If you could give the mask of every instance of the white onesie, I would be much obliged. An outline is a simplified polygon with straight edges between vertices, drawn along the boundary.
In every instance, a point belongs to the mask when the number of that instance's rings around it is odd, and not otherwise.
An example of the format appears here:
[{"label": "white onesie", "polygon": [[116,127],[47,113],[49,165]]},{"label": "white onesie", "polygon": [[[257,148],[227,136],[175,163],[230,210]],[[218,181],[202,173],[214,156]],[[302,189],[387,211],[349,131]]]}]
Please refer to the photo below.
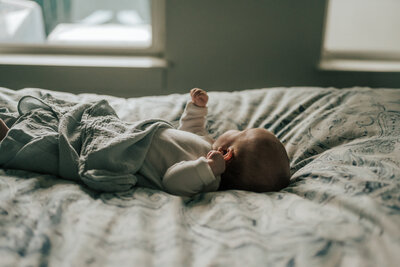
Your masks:
[{"label": "white onesie", "polygon": [[147,187],[155,188],[163,190],[172,194],[183,196],[190,196],[202,192],[216,191],[219,187],[220,177],[215,177],[205,157],[212,148],[212,139],[207,136],[205,128],[205,118],[207,114],[207,108],[195,106],[192,102],[188,102],[181,118],[179,127],[178,129],[168,128],[159,129],[155,134],[144,162],[139,172],[137,185]]}]

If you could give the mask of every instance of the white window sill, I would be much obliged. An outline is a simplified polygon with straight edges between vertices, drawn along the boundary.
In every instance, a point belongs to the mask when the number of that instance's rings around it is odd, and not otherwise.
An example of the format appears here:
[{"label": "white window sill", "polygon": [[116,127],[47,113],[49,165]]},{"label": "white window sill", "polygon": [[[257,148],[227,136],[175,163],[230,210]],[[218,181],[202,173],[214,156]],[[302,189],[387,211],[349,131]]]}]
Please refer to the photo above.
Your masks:
[{"label": "white window sill", "polygon": [[49,66],[84,67],[97,67],[120,68],[138,68],[142,69],[157,68],[166,68],[168,64],[166,60],[158,57],[140,56],[94,56],[72,55],[46,55],[24,54],[0,54],[0,65],[9,65],[32,66]]},{"label": "white window sill", "polygon": [[400,61],[392,60],[376,60],[348,59],[322,59],[317,67],[321,70],[328,71],[350,71],[371,72],[400,72]]}]

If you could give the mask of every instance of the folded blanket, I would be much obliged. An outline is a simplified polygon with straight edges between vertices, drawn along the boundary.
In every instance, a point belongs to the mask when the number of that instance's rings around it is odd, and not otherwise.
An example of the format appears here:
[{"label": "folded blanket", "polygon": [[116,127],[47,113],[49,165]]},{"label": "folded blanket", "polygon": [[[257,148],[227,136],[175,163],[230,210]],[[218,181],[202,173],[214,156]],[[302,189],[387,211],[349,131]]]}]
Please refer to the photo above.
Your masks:
[{"label": "folded blanket", "polygon": [[18,111],[20,116],[14,124],[6,137],[0,144],[0,166],[7,168],[21,169],[57,175],[69,180],[80,180],[94,190],[111,192],[128,190],[136,184],[137,180],[136,174],[143,163],[155,132],[158,128],[173,127],[167,121],[153,119],[140,121],[133,123],[127,123],[120,120],[111,106],[104,100],[95,103],[85,104],[80,104],[54,99],[43,100],[30,96],[23,96],[18,103]]}]

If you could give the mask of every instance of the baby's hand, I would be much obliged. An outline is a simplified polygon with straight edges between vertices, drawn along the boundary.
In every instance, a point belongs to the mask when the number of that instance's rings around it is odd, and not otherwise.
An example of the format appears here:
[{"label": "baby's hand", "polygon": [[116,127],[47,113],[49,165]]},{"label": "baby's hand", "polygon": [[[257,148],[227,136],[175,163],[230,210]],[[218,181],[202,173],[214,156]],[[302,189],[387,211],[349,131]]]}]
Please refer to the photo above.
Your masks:
[{"label": "baby's hand", "polygon": [[221,152],[215,150],[211,150],[207,155],[206,157],[208,161],[208,163],[214,175],[214,176],[218,176],[222,174],[225,170],[226,166],[225,165],[225,161],[223,156]]},{"label": "baby's hand", "polygon": [[201,89],[197,88],[193,88],[192,90],[191,88],[190,94],[193,103],[197,106],[201,107],[205,107],[208,101],[208,97],[207,92]]}]

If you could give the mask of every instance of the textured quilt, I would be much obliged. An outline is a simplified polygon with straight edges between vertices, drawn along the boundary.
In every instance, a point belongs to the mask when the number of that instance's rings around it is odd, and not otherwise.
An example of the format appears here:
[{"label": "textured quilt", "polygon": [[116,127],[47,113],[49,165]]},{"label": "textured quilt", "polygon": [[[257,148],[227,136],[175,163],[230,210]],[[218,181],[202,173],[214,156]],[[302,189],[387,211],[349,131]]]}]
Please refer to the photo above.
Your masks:
[{"label": "textured quilt", "polygon": [[[292,177],[290,186],[279,192],[262,194],[243,191],[211,192],[186,199],[155,190],[138,188],[122,193],[97,193],[78,183],[43,174],[12,169],[0,169],[0,266],[398,266],[400,257],[400,90],[359,88],[344,89],[295,87],[262,89],[233,92],[210,92],[207,130],[215,137],[230,129],[244,129],[250,127],[263,127],[275,133],[284,144],[290,157]],[[75,95],[36,89],[14,91],[2,88],[0,92],[0,117],[10,123],[15,114],[18,100],[24,95],[42,97],[49,94],[55,97],[84,104],[93,101],[107,99],[120,118],[126,121],[134,121],[151,118],[161,118],[177,124],[189,95],[180,94],[127,99],[89,94]]]},{"label": "textured quilt", "polygon": [[[10,129],[0,146],[0,167],[18,169],[57,175],[65,179],[79,181],[85,184],[91,189],[104,192],[119,192],[131,189],[137,182],[137,172],[142,166],[152,141],[154,134],[158,129],[173,127],[168,122],[154,119],[141,120],[130,124],[119,119],[115,112],[105,99],[93,103],[79,104],[48,96],[42,99],[27,95],[21,98],[17,105],[19,116],[8,122]],[[9,117],[13,117],[14,113],[8,113]]]}]

